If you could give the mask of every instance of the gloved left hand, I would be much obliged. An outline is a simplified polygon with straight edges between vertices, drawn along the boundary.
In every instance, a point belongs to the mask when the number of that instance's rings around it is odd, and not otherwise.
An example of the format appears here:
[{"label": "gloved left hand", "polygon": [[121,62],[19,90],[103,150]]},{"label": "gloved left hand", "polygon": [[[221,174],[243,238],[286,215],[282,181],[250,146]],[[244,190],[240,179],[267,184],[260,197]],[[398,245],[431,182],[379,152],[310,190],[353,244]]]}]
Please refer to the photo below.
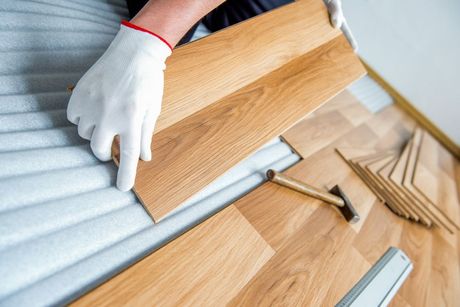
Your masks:
[{"label": "gloved left hand", "polygon": [[156,120],[160,113],[163,91],[165,60],[171,53],[171,46],[160,37],[148,31],[127,22],[124,22],[112,43],[102,56],[79,81],[73,91],[67,110],[67,118],[73,123],[78,125],[78,134],[83,138],[91,141],[91,147],[95,155],[102,161],[111,160],[111,146],[115,136],[120,135],[120,161],[117,179],[117,186],[121,191],[126,191],[132,188],[134,184],[139,157],[143,160],[151,160],[151,140]]},{"label": "gloved left hand", "polygon": [[342,6],[342,0],[324,0],[325,5],[326,4],[330,17],[331,24],[336,28],[340,28],[352,47],[355,52],[357,52],[358,48],[357,42],[352,33],[344,16]]}]

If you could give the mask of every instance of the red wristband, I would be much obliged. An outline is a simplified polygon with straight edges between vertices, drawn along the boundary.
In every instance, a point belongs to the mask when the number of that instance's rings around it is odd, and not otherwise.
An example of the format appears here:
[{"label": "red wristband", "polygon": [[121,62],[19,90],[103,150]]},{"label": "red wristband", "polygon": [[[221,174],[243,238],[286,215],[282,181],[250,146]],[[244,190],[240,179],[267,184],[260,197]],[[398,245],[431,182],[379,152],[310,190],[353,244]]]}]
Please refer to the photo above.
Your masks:
[{"label": "red wristband", "polygon": [[156,37],[166,44],[171,50],[172,52],[173,50],[173,49],[171,45],[163,38],[157,34],[148,30],[138,26],[125,20],[122,20],[121,24],[125,26],[129,27],[133,29],[147,33],[152,35]]}]

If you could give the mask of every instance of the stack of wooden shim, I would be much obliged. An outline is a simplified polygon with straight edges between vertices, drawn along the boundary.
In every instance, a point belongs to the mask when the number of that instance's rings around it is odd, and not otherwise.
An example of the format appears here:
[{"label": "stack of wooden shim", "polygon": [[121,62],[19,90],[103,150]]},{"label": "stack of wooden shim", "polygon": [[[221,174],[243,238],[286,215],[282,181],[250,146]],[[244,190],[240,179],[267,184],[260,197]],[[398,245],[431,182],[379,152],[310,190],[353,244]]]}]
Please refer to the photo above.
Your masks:
[{"label": "stack of wooden shim", "polygon": [[264,144],[285,131],[364,74],[365,70],[340,31],[330,25],[328,14],[322,0],[305,0],[292,3],[179,48],[173,54],[167,62],[163,108],[157,124],[152,146],[153,158],[151,162],[139,162],[135,192],[155,221],[159,221],[179,205]]},{"label": "stack of wooden shim", "polygon": [[386,150],[347,148],[337,148],[339,153],[377,196],[397,215],[420,223],[428,227],[435,225],[443,228],[452,233],[460,229],[460,222],[459,199],[456,191],[455,170],[455,158],[430,134],[417,126],[413,135],[402,149]]}]

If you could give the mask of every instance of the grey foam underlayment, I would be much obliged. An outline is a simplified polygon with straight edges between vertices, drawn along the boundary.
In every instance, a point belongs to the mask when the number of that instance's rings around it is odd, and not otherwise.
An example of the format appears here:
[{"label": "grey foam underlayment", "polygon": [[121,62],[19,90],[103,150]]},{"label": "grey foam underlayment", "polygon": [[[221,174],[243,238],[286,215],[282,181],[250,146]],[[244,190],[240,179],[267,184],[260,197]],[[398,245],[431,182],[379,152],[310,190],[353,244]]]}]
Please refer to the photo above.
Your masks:
[{"label": "grey foam underlayment", "polygon": [[365,106],[373,113],[375,113],[381,110],[394,102],[393,98],[373,79],[367,75],[362,78],[358,80],[348,87],[348,90]]},{"label": "grey foam underlayment", "polygon": [[101,163],[92,155],[87,142],[78,137],[76,128],[66,121],[65,109],[69,98],[66,88],[68,84],[74,84],[109,44],[119,26],[119,21],[127,15],[124,0],[0,0],[0,128],[0,306],[36,306],[64,304],[97,285],[223,208],[264,181],[264,173],[267,168],[284,169],[300,160],[287,145],[276,139],[236,166],[189,200],[158,224],[154,224],[132,192],[122,193],[114,187],[116,169],[112,163]]}]

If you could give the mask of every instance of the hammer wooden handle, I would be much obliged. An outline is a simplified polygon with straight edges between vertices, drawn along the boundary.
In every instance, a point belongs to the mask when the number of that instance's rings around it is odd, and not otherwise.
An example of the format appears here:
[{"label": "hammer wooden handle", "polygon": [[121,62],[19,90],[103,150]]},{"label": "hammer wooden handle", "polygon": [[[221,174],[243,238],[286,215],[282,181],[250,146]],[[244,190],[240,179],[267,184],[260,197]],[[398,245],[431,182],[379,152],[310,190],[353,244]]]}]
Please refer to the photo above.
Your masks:
[{"label": "hammer wooden handle", "polygon": [[270,169],[267,172],[267,176],[269,180],[273,182],[283,186],[294,190],[307,195],[324,201],[331,204],[341,207],[345,206],[344,200],[341,198],[335,195],[318,189],[305,183],[293,178]]}]

